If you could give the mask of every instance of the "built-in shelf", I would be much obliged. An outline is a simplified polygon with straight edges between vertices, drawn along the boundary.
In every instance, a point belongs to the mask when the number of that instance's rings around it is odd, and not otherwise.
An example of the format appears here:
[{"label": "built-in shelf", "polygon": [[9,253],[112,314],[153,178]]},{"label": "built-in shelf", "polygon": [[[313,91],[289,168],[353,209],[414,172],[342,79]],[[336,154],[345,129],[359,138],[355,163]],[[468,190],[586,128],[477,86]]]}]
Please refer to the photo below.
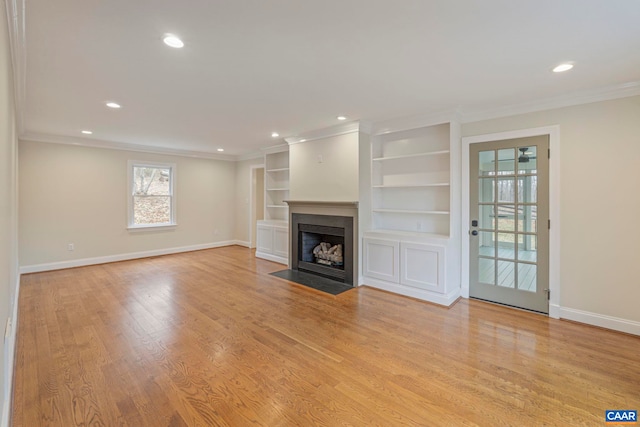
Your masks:
[{"label": "built-in shelf", "polygon": [[286,208],[289,206],[285,205],[267,205],[267,208]]},{"label": "built-in shelf", "polygon": [[365,237],[386,238],[396,238],[400,237],[402,238],[409,237],[418,236],[426,238],[443,239],[448,239],[451,237],[449,235],[430,232],[414,231],[403,231],[392,229],[376,229],[365,232]]},{"label": "built-in shelf", "polygon": [[267,191],[287,191],[290,189],[288,188],[268,188]]},{"label": "built-in shelf", "polygon": [[268,169],[265,171],[268,173],[283,172],[288,171],[291,169],[287,167],[288,168],[284,168]]},{"label": "built-in shelf", "polygon": [[389,213],[412,214],[418,214],[441,215],[447,215],[451,212],[447,211],[440,211],[420,210],[416,210],[394,209],[373,209],[372,212],[383,213]]},{"label": "built-in shelf", "polygon": [[451,184],[447,183],[431,183],[429,184],[417,184],[395,185],[374,185],[371,187],[376,188],[413,188],[436,187],[447,187]]},{"label": "built-in shelf", "polygon": [[417,157],[428,156],[440,155],[449,154],[451,150],[441,150],[439,151],[423,152],[419,153],[400,155],[384,157],[373,158],[372,161],[383,161],[400,159],[404,159]]}]

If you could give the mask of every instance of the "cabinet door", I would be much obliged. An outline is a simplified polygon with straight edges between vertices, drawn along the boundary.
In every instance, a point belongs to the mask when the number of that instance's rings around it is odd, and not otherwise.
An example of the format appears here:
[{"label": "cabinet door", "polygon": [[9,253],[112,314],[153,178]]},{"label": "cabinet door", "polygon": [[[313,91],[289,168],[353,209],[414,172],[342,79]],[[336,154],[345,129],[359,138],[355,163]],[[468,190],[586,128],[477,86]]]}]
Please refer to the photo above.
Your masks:
[{"label": "cabinet door", "polygon": [[400,283],[404,285],[437,292],[444,292],[445,286],[445,246],[403,242],[400,244],[401,276]]},{"label": "cabinet door", "polygon": [[274,228],[273,233],[273,254],[284,258],[288,258],[289,247],[288,230],[287,228]]},{"label": "cabinet door", "polygon": [[274,247],[274,241],[273,230],[274,230],[272,226],[267,226],[258,224],[257,227],[257,238],[256,247],[257,252],[268,253],[270,254],[273,253]]},{"label": "cabinet door", "polygon": [[365,276],[390,282],[399,283],[399,241],[365,238],[363,240],[363,273]]}]

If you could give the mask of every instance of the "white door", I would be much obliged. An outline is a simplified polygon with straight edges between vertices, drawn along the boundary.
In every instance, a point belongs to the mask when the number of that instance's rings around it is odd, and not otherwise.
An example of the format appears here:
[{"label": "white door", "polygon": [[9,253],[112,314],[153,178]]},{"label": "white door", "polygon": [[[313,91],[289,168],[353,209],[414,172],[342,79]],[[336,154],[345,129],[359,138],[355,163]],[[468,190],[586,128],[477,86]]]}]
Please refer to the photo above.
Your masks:
[{"label": "white door", "polygon": [[548,313],[548,259],[549,233],[548,229],[549,209],[549,185],[548,136],[530,137],[474,144],[470,145],[470,296],[476,298],[541,312]]}]

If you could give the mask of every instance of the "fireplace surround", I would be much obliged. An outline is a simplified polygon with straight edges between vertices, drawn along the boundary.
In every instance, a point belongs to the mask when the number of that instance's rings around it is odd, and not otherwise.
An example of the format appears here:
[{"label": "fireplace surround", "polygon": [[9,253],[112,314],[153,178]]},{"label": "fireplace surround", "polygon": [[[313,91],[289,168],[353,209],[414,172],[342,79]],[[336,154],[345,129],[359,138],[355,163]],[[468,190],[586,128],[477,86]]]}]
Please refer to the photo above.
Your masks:
[{"label": "fireplace surround", "polygon": [[[332,279],[353,286],[357,281],[358,240],[357,235],[358,217],[357,202],[305,201],[294,201],[288,200],[290,232],[289,269],[297,271],[301,271]],[[322,243],[325,251],[319,250]],[[314,254],[314,249],[319,253]]]},{"label": "fireplace surround", "polygon": [[[293,213],[292,217],[291,236],[292,240],[291,265],[291,270],[298,270],[316,274],[349,284],[353,285],[353,217],[329,215],[305,214]],[[313,250],[324,242],[333,248],[340,245],[342,254],[341,261],[331,261],[323,264],[314,254]]]}]

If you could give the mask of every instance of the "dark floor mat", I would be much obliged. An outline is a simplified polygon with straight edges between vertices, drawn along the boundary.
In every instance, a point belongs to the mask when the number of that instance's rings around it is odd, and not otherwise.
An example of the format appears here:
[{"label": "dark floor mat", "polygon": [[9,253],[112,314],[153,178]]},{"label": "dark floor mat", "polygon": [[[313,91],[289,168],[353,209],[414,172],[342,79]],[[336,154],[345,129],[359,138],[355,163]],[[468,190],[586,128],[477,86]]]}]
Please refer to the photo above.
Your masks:
[{"label": "dark floor mat", "polygon": [[334,295],[336,295],[354,288],[349,285],[316,275],[288,269],[270,273],[270,274],[280,278],[284,279],[312,288]]}]

